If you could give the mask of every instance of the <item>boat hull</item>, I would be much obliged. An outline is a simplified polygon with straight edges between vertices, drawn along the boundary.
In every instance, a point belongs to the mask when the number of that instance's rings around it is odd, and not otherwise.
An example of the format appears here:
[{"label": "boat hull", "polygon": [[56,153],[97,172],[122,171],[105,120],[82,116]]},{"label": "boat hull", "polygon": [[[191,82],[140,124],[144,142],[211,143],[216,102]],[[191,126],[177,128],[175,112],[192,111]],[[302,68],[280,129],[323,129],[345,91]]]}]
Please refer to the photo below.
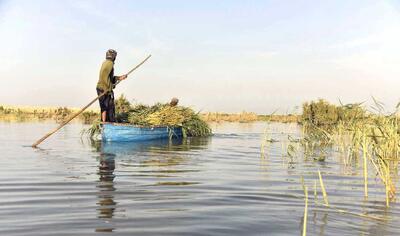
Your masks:
[{"label": "boat hull", "polygon": [[110,123],[106,123],[102,125],[102,140],[108,142],[121,142],[138,141],[142,141],[160,139],[167,139],[171,137],[173,138],[182,137],[182,128],[180,127],[168,128],[170,127],[140,127],[132,125],[118,124]]}]

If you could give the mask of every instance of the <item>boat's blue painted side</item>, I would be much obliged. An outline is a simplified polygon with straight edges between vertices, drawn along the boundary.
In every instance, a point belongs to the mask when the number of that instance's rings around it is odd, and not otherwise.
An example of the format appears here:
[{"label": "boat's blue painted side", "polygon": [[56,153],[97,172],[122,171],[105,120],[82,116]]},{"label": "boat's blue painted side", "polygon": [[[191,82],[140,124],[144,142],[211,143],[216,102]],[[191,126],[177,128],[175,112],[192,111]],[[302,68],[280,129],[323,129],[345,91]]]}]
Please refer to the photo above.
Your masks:
[{"label": "boat's blue painted side", "polygon": [[167,127],[139,127],[131,125],[107,123],[102,125],[102,140],[105,141],[118,142],[135,141],[139,141],[159,139],[168,139],[171,134],[173,138],[174,137],[182,137],[182,128],[180,127],[171,128]]}]

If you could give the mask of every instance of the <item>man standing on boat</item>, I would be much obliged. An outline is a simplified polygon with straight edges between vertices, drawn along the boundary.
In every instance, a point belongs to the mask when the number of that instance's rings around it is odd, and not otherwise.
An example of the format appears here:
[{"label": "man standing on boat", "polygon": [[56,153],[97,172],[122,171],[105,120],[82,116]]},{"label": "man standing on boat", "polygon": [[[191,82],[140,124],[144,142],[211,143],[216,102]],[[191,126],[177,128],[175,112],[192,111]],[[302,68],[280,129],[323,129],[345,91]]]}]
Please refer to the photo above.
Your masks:
[{"label": "man standing on boat", "polygon": [[113,88],[115,88],[115,85],[118,80],[123,80],[127,78],[127,75],[118,76],[114,76],[114,64],[117,54],[116,50],[110,49],[106,52],[106,60],[102,64],[100,71],[99,78],[96,89],[98,95],[102,94],[105,90],[109,92],[99,98],[99,102],[101,110],[101,118],[102,122],[115,122],[115,109]]}]

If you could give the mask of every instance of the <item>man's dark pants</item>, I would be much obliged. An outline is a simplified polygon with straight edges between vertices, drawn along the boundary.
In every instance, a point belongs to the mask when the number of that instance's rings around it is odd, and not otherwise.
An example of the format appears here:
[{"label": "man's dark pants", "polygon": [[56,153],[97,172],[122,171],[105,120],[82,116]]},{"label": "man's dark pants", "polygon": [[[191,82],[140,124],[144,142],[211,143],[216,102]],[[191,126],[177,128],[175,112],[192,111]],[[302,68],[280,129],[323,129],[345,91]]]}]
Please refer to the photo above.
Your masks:
[{"label": "man's dark pants", "polygon": [[[115,122],[115,112],[114,95],[113,91],[111,91],[99,98],[99,102],[101,110],[101,115],[105,110],[106,114],[106,118],[105,122]],[[96,88],[97,92],[98,95],[102,94],[104,91],[98,88]]]}]

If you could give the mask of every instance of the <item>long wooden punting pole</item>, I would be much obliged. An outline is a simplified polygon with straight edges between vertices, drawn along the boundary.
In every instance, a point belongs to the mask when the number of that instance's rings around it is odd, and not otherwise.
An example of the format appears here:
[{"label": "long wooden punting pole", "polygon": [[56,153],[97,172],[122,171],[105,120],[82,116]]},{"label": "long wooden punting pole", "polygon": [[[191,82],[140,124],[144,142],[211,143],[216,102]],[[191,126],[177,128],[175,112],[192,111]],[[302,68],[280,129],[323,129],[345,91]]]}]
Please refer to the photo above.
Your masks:
[{"label": "long wooden punting pole", "polygon": [[[71,121],[72,120],[79,115],[85,110],[89,107],[101,97],[105,95],[108,91],[104,91],[103,93],[99,95],[88,104],[79,111],[70,117],[56,128],[52,131],[48,133],[40,139],[33,144],[32,145],[33,148],[35,148],[42,142],[50,136],[56,132]],[[142,62],[137,65],[126,74],[127,76],[139,67],[148,60],[151,56],[150,54],[149,56],[145,58]],[[116,83],[116,86],[120,81],[119,79]]]}]

